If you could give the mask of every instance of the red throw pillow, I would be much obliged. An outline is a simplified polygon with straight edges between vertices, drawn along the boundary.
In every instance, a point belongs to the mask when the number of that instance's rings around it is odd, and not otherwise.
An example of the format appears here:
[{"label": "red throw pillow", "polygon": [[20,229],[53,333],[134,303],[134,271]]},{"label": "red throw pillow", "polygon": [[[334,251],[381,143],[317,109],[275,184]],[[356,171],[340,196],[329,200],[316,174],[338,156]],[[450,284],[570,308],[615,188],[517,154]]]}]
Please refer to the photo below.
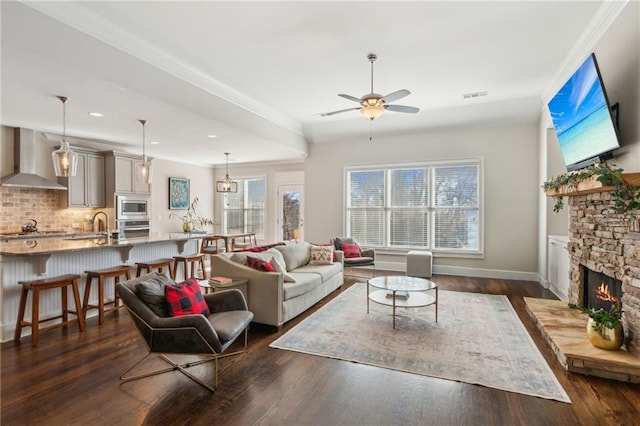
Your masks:
[{"label": "red throw pillow", "polygon": [[192,314],[201,314],[209,317],[210,312],[207,304],[201,292],[199,284],[195,278],[190,278],[182,283],[172,283],[165,285],[165,295],[167,302],[169,314],[172,316],[182,316]]},{"label": "red throw pillow", "polygon": [[268,261],[263,260],[256,257],[251,256],[247,256],[247,266],[254,269],[265,272],[275,272],[273,265]]},{"label": "red throw pillow", "polygon": [[361,257],[361,252],[359,247],[357,243],[344,243],[344,242],[339,245],[341,249],[344,253],[344,257],[347,258],[354,258]]},{"label": "red throw pillow", "polygon": [[242,251],[255,252],[263,252],[270,249],[271,248],[282,245],[286,245],[285,244],[284,242],[280,242],[276,243],[262,246],[252,247]]}]

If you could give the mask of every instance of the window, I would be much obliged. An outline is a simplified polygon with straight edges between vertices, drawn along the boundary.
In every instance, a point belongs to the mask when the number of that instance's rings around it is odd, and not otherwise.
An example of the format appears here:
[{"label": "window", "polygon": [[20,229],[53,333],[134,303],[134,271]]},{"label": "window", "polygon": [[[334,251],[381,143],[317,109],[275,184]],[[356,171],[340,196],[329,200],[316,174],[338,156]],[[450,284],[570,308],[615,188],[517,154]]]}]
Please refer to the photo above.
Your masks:
[{"label": "window", "polygon": [[247,178],[245,179],[235,179],[238,183],[238,193],[224,193],[223,224],[223,229],[225,233],[233,233],[254,232],[257,239],[263,239],[264,235],[266,183],[264,178]]},{"label": "window", "polygon": [[361,244],[380,248],[399,249],[419,248],[456,254],[478,254],[482,253],[481,234],[480,187],[481,164],[480,159],[453,163],[434,163],[405,166],[393,166],[346,169],[346,188],[345,201],[346,235],[352,237]]}]

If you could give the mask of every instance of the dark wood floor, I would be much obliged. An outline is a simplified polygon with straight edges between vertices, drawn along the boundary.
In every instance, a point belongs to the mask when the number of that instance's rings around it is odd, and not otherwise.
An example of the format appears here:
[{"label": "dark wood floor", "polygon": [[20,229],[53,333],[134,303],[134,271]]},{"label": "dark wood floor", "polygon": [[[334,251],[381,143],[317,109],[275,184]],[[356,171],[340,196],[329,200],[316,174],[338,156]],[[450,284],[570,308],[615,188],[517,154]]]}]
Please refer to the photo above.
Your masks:
[{"label": "dark wood floor", "polygon": [[[118,378],[122,371],[145,353],[145,348],[125,312],[109,317],[104,326],[98,326],[96,318],[88,319],[88,331],[80,334],[75,326],[66,331],[58,329],[42,333],[38,348],[32,348],[26,336],[18,346],[12,342],[1,345],[1,421],[3,425],[29,424],[132,425],[142,424],[173,425],[186,424],[261,425],[503,425],[636,425],[640,420],[640,386],[566,373],[543,340],[525,311],[523,296],[553,298],[552,294],[531,282],[444,276],[434,278],[442,289],[507,295],[527,329],[573,402],[568,404],[467,384],[415,375],[353,363],[269,348],[271,342],[338,294],[338,290],[301,316],[288,323],[278,332],[259,326],[252,326],[248,354],[221,360],[220,386],[214,395],[178,372],[174,372],[122,384]],[[190,369],[199,377],[212,382],[213,364],[206,364]],[[353,281],[348,279],[343,289]]]}]

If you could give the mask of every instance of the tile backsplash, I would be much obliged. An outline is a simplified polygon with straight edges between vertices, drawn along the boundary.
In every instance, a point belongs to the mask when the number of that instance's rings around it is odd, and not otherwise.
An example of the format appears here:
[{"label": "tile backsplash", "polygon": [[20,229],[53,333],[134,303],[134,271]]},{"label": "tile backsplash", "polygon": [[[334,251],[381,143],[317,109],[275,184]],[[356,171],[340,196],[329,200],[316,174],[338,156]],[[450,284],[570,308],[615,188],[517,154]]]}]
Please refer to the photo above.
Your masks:
[{"label": "tile backsplash", "polygon": [[[81,209],[74,208],[72,209],[60,207],[58,191],[53,190],[0,187],[1,191],[0,212],[0,233],[20,232],[23,224],[34,218],[37,222],[38,231],[49,231],[60,230],[70,232],[81,232],[90,230],[87,218],[97,210],[91,208]],[[72,224],[79,224],[79,229],[73,229]]]}]

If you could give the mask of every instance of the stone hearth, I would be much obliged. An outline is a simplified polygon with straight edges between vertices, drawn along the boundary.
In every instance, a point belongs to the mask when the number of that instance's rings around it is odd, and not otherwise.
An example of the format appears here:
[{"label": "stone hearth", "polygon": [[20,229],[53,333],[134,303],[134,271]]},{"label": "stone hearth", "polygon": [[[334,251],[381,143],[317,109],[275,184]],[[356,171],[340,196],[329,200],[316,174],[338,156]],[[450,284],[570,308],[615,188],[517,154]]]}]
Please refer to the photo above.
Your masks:
[{"label": "stone hearth", "polygon": [[640,383],[640,359],[624,350],[610,351],[596,348],[589,343],[586,336],[586,315],[575,309],[570,309],[564,301],[531,298],[524,298],[527,311],[534,320],[537,326],[565,369],[571,372],[635,383]]},{"label": "stone hearth", "polygon": [[637,224],[629,221],[626,215],[615,213],[612,208],[613,204],[609,191],[569,197],[570,215],[568,248],[570,259],[569,303],[584,305],[584,281],[585,267],[622,282],[622,290],[623,322],[625,330],[625,341],[626,349],[640,359],[640,233],[636,228]]}]

